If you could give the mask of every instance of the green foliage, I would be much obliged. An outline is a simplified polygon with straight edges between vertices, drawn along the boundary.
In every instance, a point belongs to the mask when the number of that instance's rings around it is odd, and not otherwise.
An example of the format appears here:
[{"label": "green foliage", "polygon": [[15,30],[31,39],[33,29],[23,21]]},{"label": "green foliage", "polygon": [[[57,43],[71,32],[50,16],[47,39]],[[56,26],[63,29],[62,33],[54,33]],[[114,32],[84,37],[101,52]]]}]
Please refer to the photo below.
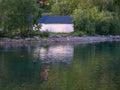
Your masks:
[{"label": "green foliage", "polygon": [[45,38],[49,37],[50,33],[47,31],[41,32],[38,30],[34,31],[29,32],[29,36],[31,37],[35,36],[39,36],[43,38]]},{"label": "green foliage", "polygon": [[49,32],[47,31],[43,31],[45,32],[40,32],[39,35],[43,38],[49,37]]},{"label": "green foliage", "polygon": [[3,37],[3,34],[0,30],[0,38]]},{"label": "green foliage", "polygon": [[[34,23],[35,22],[33,17],[35,17],[35,18],[39,16],[37,15],[41,16],[37,13],[39,13],[39,9],[35,1],[36,0],[15,0],[9,1],[11,0],[5,0],[4,2],[0,3],[2,6],[3,9],[4,7],[4,18],[2,22],[3,22],[3,26],[7,34],[8,33],[12,33],[10,34],[16,33],[20,33],[22,35],[27,34],[32,28],[32,26]],[[4,4],[4,5],[1,4],[5,3]]]},{"label": "green foliage", "polygon": [[95,33],[95,26],[93,21],[91,20],[90,20],[89,16],[86,11],[87,10],[77,9],[76,9],[73,14],[73,16],[72,14],[75,26],[75,29],[79,31],[79,30],[85,32],[90,35],[94,35]]},{"label": "green foliage", "polygon": [[43,4],[38,3],[39,7],[41,8],[42,12],[43,15],[47,15],[48,14],[49,16],[51,8],[54,3],[53,0],[45,0],[47,1]]},{"label": "green foliage", "polygon": [[72,14],[73,10],[76,8],[78,3],[76,1],[72,0],[71,1],[65,0],[60,1],[62,2],[56,3],[52,6],[52,7],[51,11],[53,15],[68,15]]},{"label": "green foliage", "polygon": [[102,34],[100,35],[116,34],[120,34],[119,32],[120,30],[119,28],[120,24],[119,20],[120,20],[119,18],[120,16],[116,14],[119,14],[120,8],[119,9],[120,5],[120,4],[118,0],[113,0],[115,1],[111,0],[70,0],[72,1],[65,0],[60,1],[62,2],[57,3],[52,6],[52,14],[55,15],[70,15],[72,14],[74,24],[75,28],[75,32],[77,32],[81,31],[89,35]]},{"label": "green foliage", "polygon": [[93,0],[93,3],[96,7],[97,5],[100,11],[104,11],[108,10],[109,11],[113,11],[114,7],[113,3],[114,5],[114,0]]},{"label": "green foliage", "polygon": [[[93,0],[77,0],[77,6],[78,10],[79,8],[83,9],[87,9],[87,10],[91,8],[93,5]],[[76,2],[76,1],[75,0],[75,2]]]},{"label": "green foliage", "polygon": [[111,21],[110,24],[109,30],[109,34],[118,35],[120,35],[120,18],[119,20],[118,16],[114,16]]},{"label": "green foliage", "polygon": [[84,31],[77,31],[75,32],[74,33],[73,31],[72,36],[81,36],[86,35],[86,32]]},{"label": "green foliage", "polygon": [[75,26],[75,30],[77,30],[86,32],[86,34],[91,35],[99,34],[102,35],[115,34],[113,35],[120,34],[119,31],[120,33],[120,26],[119,26],[120,24],[118,16],[119,17],[117,14],[113,14],[112,12],[106,11],[100,11],[98,7],[94,7],[92,8],[88,9],[90,10],[86,9],[79,9],[81,8],[74,10],[72,17],[73,15],[73,18]]},{"label": "green foliage", "polygon": [[98,17],[94,19],[96,26],[96,33],[99,34],[104,34],[102,35],[106,34],[105,35],[109,34],[109,31],[110,23],[112,19],[113,18],[109,12],[101,11],[103,12],[98,12],[98,16],[97,14]]},{"label": "green foliage", "polygon": [[41,18],[41,14],[44,15],[72,15],[73,17],[73,21],[75,28],[75,32],[79,32],[80,31],[85,33],[89,35],[101,34],[102,35],[112,34],[117,35],[115,34],[120,34],[120,4],[119,0],[57,0],[58,2],[56,3],[52,0],[47,0],[45,4],[46,5],[40,6],[37,4],[36,4],[35,0],[11,0],[13,1],[7,0],[0,0],[0,28],[2,28],[6,34],[16,35],[20,34],[24,36],[30,33],[34,24],[38,25],[37,24],[37,21],[40,16]]},{"label": "green foliage", "polygon": [[98,15],[98,18],[95,19],[96,24],[95,22],[96,26],[96,33],[99,34],[105,35],[110,34],[115,34],[113,35],[120,34],[120,25],[119,27],[120,24],[119,19],[117,15],[113,16],[115,15],[112,15],[112,13],[105,11],[104,12],[100,12]]}]

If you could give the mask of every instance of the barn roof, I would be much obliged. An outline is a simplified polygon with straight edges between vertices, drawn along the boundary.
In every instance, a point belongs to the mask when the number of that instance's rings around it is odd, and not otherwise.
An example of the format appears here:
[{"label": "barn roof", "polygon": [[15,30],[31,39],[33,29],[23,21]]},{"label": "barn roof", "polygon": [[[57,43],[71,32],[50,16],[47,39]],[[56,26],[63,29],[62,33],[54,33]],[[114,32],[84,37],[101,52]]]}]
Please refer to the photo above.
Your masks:
[{"label": "barn roof", "polygon": [[72,17],[68,16],[44,16],[38,20],[38,23],[42,23],[53,24],[59,23],[60,24],[67,24],[65,23],[69,24],[72,23]]}]

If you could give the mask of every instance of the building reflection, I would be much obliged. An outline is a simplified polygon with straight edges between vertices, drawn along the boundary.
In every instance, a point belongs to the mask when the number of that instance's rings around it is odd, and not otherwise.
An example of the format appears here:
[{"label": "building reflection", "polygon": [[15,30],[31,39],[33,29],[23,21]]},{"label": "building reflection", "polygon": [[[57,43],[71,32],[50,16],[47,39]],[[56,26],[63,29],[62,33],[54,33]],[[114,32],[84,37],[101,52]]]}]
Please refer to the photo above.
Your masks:
[{"label": "building reflection", "polygon": [[73,58],[74,49],[72,45],[51,45],[53,46],[45,47],[40,47],[35,49],[33,54],[34,56],[33,62],[34,62],[38,63],[36,62],[40,61],[41,65],[40,65],[42,70],[38,73],[40,73],[40,76],[41,80],[48,80],[48,76],[49,76],[48,74],[50,69],[50,65],[54,63],[57,63],[61,65],[59,66],[65,65],[66,67],[66,64],[70,64]]},{"label": "building reflection", "polygon": [[58,62],[66,63],[70,63],[73,57],[74,50],[72,45],[51,45],[53,46],[49,46],[48,48],[43,47],[37,48],[34,50],[34,56],[37,60],[38,57],[41,61],[41,63],[60,63]]}]

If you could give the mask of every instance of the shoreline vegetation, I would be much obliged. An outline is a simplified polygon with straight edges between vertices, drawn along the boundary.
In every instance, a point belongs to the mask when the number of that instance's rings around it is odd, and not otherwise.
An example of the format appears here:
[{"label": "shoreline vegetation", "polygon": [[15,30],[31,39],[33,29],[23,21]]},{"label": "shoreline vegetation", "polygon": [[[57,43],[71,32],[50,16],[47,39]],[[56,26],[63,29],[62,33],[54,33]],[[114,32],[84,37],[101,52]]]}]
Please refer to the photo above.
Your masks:
[{"label": "shoreline vegetation", "polygon": [[[120,4],[119,0],[86,0],[88,1],[82,0],[59,0],[56,2],[53,0],[11,0],[13,1],[7,0],[0,0],[0,44],[11,43],[29,43],[34,42],[47,43],[51,44],[52,43],[65,43],[67,42],[72,43],[91,42],[98,42],[119,40],[120,34]],[[57,33],[56,37],[49,37],[50,32],[44,32],[38,31],[42,27],[41,26],[38,22],[38,20],[43,16],[68,16],[72,17],[72,22],[74,26],[74,32],[71,33],[64,36],[64,33],[60,33],[62,34],[58,36],[59,32]],[[32,30],[34,25],[37,25],[38,30],[36,31]],[[10,38],[5,38],[5,37],[9,37]],[[28,38],[28,37],[32,37],[33,38]],[[22,37],[17,37],[20,36]],[[12,38],[14,39],[9,39]]]},{"label": "shoreline vegetation", "polygon": [[38,27],[38,31],[41,28],[41,24],[38,23],[38,20],[43,16],[68,16],[72,17],[72,22],[74,26],[74,34],[81,35],[88,35],[92,36],[97,35],[120,35],[120,4],[119,0],[75,0],[58,0],[56,3],[55,0],[11,0],[13,1],[7,0],[0,0],[0,37],[10,37],[12,38],[17,35],[18,36],[24,36],[36,34],[33,36],[35,36],[43,33],[35,32],[33,31],[33,27],[35,24],[37,29]]},{"label": "shoreline vegetation", "polygon": [[116,36],[112,35],[106,36],[102,35],[92,36],[68,36],[64,37],[60,35],[53,35],[50,37],[46,38],[42,38],[38,36],[34,36],[33,38],[27,38],[29,37],[23,38],[16,38],[12,39],[5,37],[0,39],[0,46],[6,45],[9,44],[19,45],[20,43],[20,45],[24,44],[22,45],[27,44],[33,44],[31,45],[36,44],[41,44],[39,45],[44,44],[42,45],[47,44],[68,44],[66,43],[73,44],[82,44],[93,43],[100,42],[104,42],[111,41],[109,42],[116,41],[120,41],[120,35],[114,35]]}]

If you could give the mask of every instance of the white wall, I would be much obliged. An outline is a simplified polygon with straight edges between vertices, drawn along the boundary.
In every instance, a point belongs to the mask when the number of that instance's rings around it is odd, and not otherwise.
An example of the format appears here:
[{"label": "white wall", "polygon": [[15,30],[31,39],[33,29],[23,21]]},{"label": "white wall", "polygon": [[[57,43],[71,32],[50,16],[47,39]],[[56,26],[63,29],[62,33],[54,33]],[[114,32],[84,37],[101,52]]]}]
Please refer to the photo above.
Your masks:
[{"label": "white wall", "polygon": [[[41,24],[41,29],[39,30],[43,31],[47,31],[46,30],[50,32],[64,32],[69,33],[70,32],[74,32],[74,29],[73,24]],[[33,27],[33,29],[34,29],[34,28]]]}]

